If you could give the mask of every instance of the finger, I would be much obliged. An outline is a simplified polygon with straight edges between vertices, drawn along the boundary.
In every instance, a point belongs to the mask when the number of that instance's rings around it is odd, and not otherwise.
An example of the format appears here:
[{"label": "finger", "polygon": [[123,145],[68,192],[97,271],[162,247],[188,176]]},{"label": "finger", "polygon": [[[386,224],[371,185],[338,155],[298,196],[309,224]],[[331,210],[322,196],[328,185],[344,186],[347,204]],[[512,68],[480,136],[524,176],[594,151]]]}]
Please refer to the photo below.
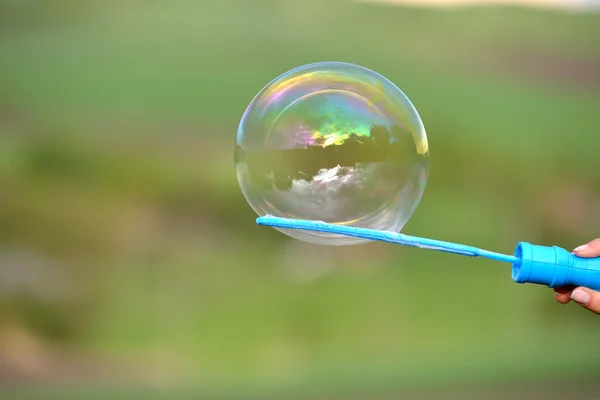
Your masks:
[{"label": "finger", "polygon": [[595,313],[600,314],[600,293],[586,288],[578,287],[571,294],[570,298],[577,303],[583,307]]},{"label": "finger", "polygon": [[566,304],[570,302],[571,300],[571,292],[566,292],[568,293],[556,293],[555,296],[556,301],[562,304]]},{"label": "finger", "polygon": [[588,243],[578,247],[572,252],[579,257],[591,258],[600,256],[600,239],[596,239]]},{"label": "finger", "polygon": [[566,304],[570,302],[571,300],[570,296],[574,288],[575,287],[569,286],[565,286],[567,287],[558,287],[554,288],[556,301],[562,304]]}]

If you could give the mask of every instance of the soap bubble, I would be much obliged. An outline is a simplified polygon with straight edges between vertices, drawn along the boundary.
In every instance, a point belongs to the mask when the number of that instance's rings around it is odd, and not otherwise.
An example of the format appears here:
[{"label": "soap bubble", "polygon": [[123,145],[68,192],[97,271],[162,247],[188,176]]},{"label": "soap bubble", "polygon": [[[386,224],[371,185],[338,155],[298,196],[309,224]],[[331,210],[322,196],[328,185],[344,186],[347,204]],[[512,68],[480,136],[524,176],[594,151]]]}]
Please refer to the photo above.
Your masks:
[{"label": "soap bubble", "polygon": [[[261,90],[246,109],[239,126],[236,139],[235,162],[240,187],[249,204],[258,215],[321,221],[342,225],[399,232],[413,214],[423,194],[428,176],[429,152],[426,134],[418,112],[402,91],[386,78],[368,69],[348,63],[325,62],[306,65],[284,73]],[[286,229],[279,229],[285,234],[306,242],[330,245],[348,245],[361,243],[367,240],[334,234]]]}]

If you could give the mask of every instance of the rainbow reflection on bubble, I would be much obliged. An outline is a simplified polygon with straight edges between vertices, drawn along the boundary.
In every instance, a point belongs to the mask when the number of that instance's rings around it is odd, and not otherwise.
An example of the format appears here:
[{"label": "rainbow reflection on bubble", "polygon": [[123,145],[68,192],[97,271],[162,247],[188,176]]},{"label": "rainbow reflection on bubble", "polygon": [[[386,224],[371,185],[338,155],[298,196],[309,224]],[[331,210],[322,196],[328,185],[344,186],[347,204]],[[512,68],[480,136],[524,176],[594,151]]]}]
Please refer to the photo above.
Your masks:
[{"label": "rainbow reflection on bubble", "polygon": [[[428,175],[429,151],[426,133],[418,113],[407,97],[391,81],[370,70],[353,64],[329,62],[306,65],[287,72],[268,84],[253,100],[244,113],[237,132],[235,158],[239,184],[249,204],[259,214],[315,220],[375,229],[399,231],[413,214],[422,196]],[[288,235],[308,242],[330,244],[355,244],[363,240],[321,233],[283,230]]]}]

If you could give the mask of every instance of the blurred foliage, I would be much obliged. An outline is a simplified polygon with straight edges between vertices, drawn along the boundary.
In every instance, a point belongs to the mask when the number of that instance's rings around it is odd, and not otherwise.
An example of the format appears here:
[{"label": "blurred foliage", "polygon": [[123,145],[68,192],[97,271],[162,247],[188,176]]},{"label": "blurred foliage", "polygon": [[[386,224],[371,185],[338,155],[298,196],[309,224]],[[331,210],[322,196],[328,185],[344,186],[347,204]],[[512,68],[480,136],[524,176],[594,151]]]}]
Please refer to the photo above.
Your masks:
[{"label": "blurred foliage", "polygon": [[476,8],[453,12],[355,5],[344,2],[138,1],[75,2],[66,1],[0,1],[0,337],[0,380],[103,381],[158,385],[188,381],[204,387],[352,387],[540,378],[548,380],[566,374],[597,377],[600,352],[594,347],[599,321],[574,307],[558,307],[548,289],[514,285],[508,269],[488,262],[375,244],[346,249],[305,245],[254,225],[255,216],[240,193],[233,168],[234,134],[240,117],[253,96],[274,77],[296,66],[324,59],[358,63],[382,73],[405,91],[422,115],[432,149],[430,178],[424,199],[405,232],[510,252],[519,240],[571,248],[598,235],[600,186],[597,127],[600,122],[600,15],[575,15],[507,8]]}]

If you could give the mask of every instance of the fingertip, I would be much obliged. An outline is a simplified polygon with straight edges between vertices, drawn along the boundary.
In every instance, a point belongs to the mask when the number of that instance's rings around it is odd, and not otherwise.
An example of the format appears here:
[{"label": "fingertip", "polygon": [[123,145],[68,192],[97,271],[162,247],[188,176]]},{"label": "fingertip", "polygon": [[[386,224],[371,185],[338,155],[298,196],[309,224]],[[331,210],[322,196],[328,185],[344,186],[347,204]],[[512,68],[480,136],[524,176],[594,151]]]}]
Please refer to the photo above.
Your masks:
[{"label": "fingertip", "polygon": [[558,303],[562,304],[566,304],[570,302],[571,301],[570,294],[571,293],[556,293],[555,295],[555,299]]},{"label": "fingertip", "polygon": [[586,289],[582,288],[577,288],[571,293],[570,298],[574,301],[581,305],[586,306],[588,305],[592,298],[592,295]]},{"label": "fingertip", "polygon": [[600,256],[600,239],[596,239],[586,244],[582,245],[578,247],[573,250],[573,254],[580,257],[596,257]]}]

